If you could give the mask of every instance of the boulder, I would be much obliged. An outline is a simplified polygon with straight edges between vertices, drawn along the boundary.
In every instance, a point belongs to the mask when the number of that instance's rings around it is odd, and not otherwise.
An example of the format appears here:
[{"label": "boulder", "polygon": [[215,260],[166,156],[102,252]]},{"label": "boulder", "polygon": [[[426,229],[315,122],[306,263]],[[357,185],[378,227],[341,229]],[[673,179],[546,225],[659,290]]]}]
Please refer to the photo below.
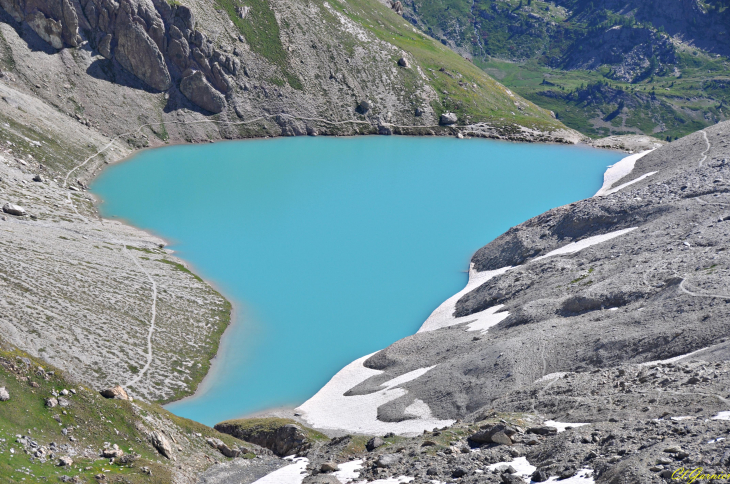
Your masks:
[{"label": "boulder", "polygon": [[333,472],[337,471],[338,467],[338,466],[335,462],[327,461],[329,462],[324,462],[320,467],[320,472],[324,473]]},{"label": "boulder", "polygon": [[367,100],[363,100],[358,104],[358,108],[360,112],[364,114],[369,111],[370,107],[371,109],[371,104]]},{"label": "boulder", "polygon": [[530,434],[534,434],[546,436],[551,435],[557,435],[557,428],[549,426],[541,426],[539,427],[534,427],[528,428],[526,432]]},{"label": "boulder", "polygon": [[218,450],[225,456],[231,458],[237,457],[241,455],[242,451],[238,449],[232,449],[225,443],[219,439],[213,438],[209,438],[205,441],[212,447]]},{"label": "boulder", "polygon": [[7,401],[11,398],[10,397],[9,393],[5,387],[0,387],[0,401]]},{"label": "boulder", "polygon": [[45,406],[48,408],[53,408],[57,406],[58,404],[58,400],[54,397],[50,397],[52,398],[47,398],[45,401]]},{"label": "boulder", "polygon": [[36,174],[33,178],[32,180],[35,182],[42,182],[44,181],[43,177],[39,174]]},{"label": "boulder", "polygon": [[494,443],[502,445],[510,445],[513,443],[511,439],[505,432],[501,431],[495,433],[491,436],[491,440],[493,444]]},{"label": "boulder", "polygon": [[440,124],[443,125],[452,125],[456,123],[458,119],[458,117],[453,113],[445,113],[440,116]]},{"label": "boulder", "polygon": [[514,429],[502,424],[498,424],[488,428],[484,429],[472,435],[467,439],[471,442],[478,445],[491,443],[495,443],[503,445],[511,445],[513,442],[511,438],[516,432]]},{"label": "boulder", "polygon": [[123,450],[118,447],[115,443],[114,447],[102,449],[101,456],[107,458],[115,458],[122,457],[124,454]]},{"label": "boulder", "polygon": [[201,71],[195,71],[190,75],[183,78],[180,84],[180,90],[191,102],[204,109],[213,113],[221,113],[225,107],[225,97],[208,82]]},{"label": "boulder", "polygon": [[123,68],[134,75],[152,88],[162,91],[167,90],[171,84],[171,78],[163,56],[157,45],[140,24],[120,12],[116,30],[117,44],[114,56]]},{"label": "boulder", "polygon": [[391,0],[391,9],[395,12],[400,15],[403,15],[403,6],[400,0],[397,0],[393,2]]},{"label": "boulder", "polygon": [[375,463],[376,467],[386,468],[398,464],[399,460],[399,456],[395,454],[383,454],[378,457]]},{"label": "boulder", "polygon": [[58,462],[57,465],[60,466],[64,467],[68,467],[72,466],[74,462],[70,456],[64,456],[60,457]]},{"label": "boulder", "polygon": [[128,400],[130,399],[126,391],[119,384],[117,386],[107,389],[100,391],[100,394],[104,397],[109,399]]},{"label": "boulder", "polygon": [[27,214],[26,210],[22,207],[21,206],[9,203],[6,203],[3,207],[3,212],[13,215],[19,216],[23,216]]},{"label": "boulder", "polygon": [[305,477],[301,484],[341,484],[341,482],[338,478],[333,475],[329,474],[318,474],[320,475],[309,476]]},{"label": "boulder", "polygon": [[410,66],[409,62],[408,61],[405,57],[401,57],[397,62],[398,66],[406,68],[409,68]]},{"label": "boulder", "polygon": [[169,442],[162,432],[158,430],[150,433],[149,436],[150,441],[160,454],[169,459],[173,458],[172,457],[172,451]]},{"label": "boulder", "polygon": [[66,398],[62,397],[58,397],[57,402],[58,400],[58,405],[65,408],[70,406],[71,402]]},{"label": "boulder", "polygon": [[532,481],[535,482],[544,482],[548,480],[549,478],[549,474],[545,468],[542,468],[535,470],[531,477]]},{"label": "boulder", "polygon": [[382,438],[378,437],[374,437],[369,440],[366,444],[366,448],[368,451],[372,451],[380,447],[385,444],[385,442]]}]

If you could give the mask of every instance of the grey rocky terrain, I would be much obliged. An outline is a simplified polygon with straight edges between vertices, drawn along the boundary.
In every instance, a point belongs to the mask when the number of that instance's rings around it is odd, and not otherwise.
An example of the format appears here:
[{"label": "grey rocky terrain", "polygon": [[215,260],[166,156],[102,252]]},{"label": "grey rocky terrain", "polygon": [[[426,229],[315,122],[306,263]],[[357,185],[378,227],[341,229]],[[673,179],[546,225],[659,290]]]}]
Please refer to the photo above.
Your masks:
[{"label": "grey rocky terrain", "polygon": [[[662,360],[707,348],[708,362],[727,359],[728,305],[728,258],[726,248],[730,227],[728,123],[722,123],[657,149],[639,160],[631,173],[613,185],[637,181],[617,192],[556,208],[513,228],[476,252],[472,259],[473,278],[483,271],[503,270],[460,297],[454,306],[452,320],[431,331],[423,330],[375,354],[363,365],[384,372],[351,389],[350,394],[368,394],[383,382],[421,368],[434,367],[424,375],[401,385],[408,393],[378,408],[378,417],[386,422],[407,419],[403,411],[418,398],[428,404],[436,418],[464,418],[485,408],[493,408],[507,390],[526,388],[547,374],[608,368],[626,363],[640,363]],[[595,236],[616,236],[574,252],[547,256],[550,252]],[[493,317],[493,327],[469,328],[470,324],[486,315]]]}]

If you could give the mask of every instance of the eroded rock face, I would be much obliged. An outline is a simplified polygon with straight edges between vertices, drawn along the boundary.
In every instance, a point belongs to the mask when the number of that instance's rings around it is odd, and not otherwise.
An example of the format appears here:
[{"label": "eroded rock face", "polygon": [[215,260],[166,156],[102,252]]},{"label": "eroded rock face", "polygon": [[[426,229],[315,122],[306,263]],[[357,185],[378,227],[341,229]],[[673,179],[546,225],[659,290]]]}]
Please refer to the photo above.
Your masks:
[{"label": "eroded rock face", "polygon": [[161,91],[167,90],[171,84],[171,78],[165,60],[156,43],[147,34],[140,24],[132,19],[130,15],[121,15],[117,23],[118,44],[114,56],[123,67],[151,87]]},{"label": "eroded rock face", "polygon": [[247,419],[223,422],[215,425],[216,430],[269,449],[279,456],[283,457],[303,452],[311,447],[312,442],[303,429],[294,424],[277,424],[247,425]]},{"label": "eroded rock face", "polygon": [[63,28],[62,23],[53,19],[46,17],[43,13],[36,11],[27,16],[26,20],[29,26],[44,40],[57,49],[61,49],[63,46],[62,34]]},{"label": "eroded rock face", "polygon": [[180,86],[181,92],[192,102],[202,108],[213,113],[220,113],[224,109],[226,104],[224,96],[209,83],[201,71],[196,71],[182,79]]}]

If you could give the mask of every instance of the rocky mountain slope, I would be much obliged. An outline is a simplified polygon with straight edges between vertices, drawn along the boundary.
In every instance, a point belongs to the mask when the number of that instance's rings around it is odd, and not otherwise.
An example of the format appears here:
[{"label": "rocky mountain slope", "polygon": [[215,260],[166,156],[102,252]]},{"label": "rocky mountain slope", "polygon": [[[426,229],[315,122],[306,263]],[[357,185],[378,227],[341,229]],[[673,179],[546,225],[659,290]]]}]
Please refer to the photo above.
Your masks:
[{"label": "rocky mountain slope", "polygon": [[[305,420],[317,428],[356,431],[412,433],[464,419],[475,419],[492,409],[546,412],[550,417],[564,421],[600,422],[617,415],[626,416],[645,406],[643,418],[659,418],[679,396],[686,393],[702,415],[730,410],[724,387],[693,393],[696,384],[714,379],[712,365],[728,360],[728,262],[726,248],[730,227],[728,123],[722,123],[654,150],[616,173],[600,195],[546,212],[506,232],[473,255],[469,285],[434,311],[418,332],[348,366],[299,410]],[[643,392],[634,380],[623,383],[606,370],[627,364],[643,365],[688,355],[707,362],[696,376],[693,369],[670,375],[663,371],[651,371],[658,388]],[[580,373],[583,382],[603,380],[615,387],[608,392],[633,393],[628,401],[617,396],[603,398],[600,385],[592,387],[590,394],[573,393],[577,398],[554,398],[541,404],[542,393],[566,372]],[[349,408],[350,419],[340,414],[340,408]],[[635,376],[644,384],[645,370]]]},{"label": "rocky mountain slope", "polygon": [[673,139],[727,118],[727,92],[729,44],[727,3],[719,0],[675,0],[658,4],[652,0],[604,1],[570,0],[545,1],[539,0],[407,0],[403,2],[404,17],[440,41],[472,57],[474,62],[506,85],[539,105],[555,111],[567,125],[591,136],[662,133],[660,137]]},{"label": "rocky mountain slope", "polygon": [[107,399],[60,370],[15,348],[0,340],[0,482],[143,483],[195,483],[199,474],[209,467],[236,461],[254,479],[284,464],[267,450],[220,433],[201,424],[174,416],[155,404],[129,400],[122,390],[115,399]]},{"label": "rocky mountain slope", "polygon": [[[520,127],[530,128],[525,137],[541,138],[564,128],[548,112],[514,95],[465,60],[413,28],[395,13],[373,0],[355,0],[351,3],[241,2],[234,0],[171,2],[156,0],[27,2],[20,0],[3,2],[1,59],[5,85],[25,94],[32,94],[55,110],[108,136],[121,135],[132,148],[172,141],[189,141],[271,135],[336,134],[410,132],[428,134],[444,125],[488,123],[485,134],[519,137]],[[566,130],[553,136],[561,139],[575,135]],[[447,111],[457,115],[440,119]]]}]

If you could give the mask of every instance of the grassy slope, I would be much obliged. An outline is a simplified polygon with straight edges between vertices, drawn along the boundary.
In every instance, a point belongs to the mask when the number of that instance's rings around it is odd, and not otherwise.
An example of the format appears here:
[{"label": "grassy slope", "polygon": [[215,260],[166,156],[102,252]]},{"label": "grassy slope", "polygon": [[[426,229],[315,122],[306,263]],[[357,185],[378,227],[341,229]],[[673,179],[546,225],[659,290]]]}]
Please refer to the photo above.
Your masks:
[{"label": "grassy slope", "polygon": [[[172,466],[179,464],[187,453],[196,451],[210,453],[215,459],[226,460],[222,455],[205,447],[204,438],[213,437],[223,440],[232,447],[242,443],[236,439],[220,433],[201,424],[174,416],[156,404],[105,399],[92,390],[66,380],[60,372],[16,349],[0,349],[0,386],[5,386],[11,397],[9,401],[0,402],[0,482],[20,482],[24,477],[27,482],[56,482],[61,475],[80,476],[88,481],[97,474],[103,473],[108,477],[105,482],[146,483],[170,483]],[[137,453],[141,457],[130,465],[110,464],[109,459],[74,457],[74,465],[70,468],[57,466],[58,458],[66,453],[61,451],[44,463],[24,451],[22,446],[16,442],[17,435],[28,436],[40,445],[48,447],[50,443],[73,445],[77,448],[91,448],[95,452],[106,447],[105,443],[116,444],[128,454]],[[177,463],[165,459],[147,442],[146,431],[152,430],[149,421],[169,421],[177,432],[197,444],[171,443],[178,458]],[[74,388],[77,393],[68,397],[71,403],[69,407],[46,408],[45,401],[53,390],[59,391]],[[45,378],[36,374],[39,366],[54,374]],[[145,466],[152,470],[151,478],[140,470]],[[31,367],[26,365],[17,357],[30,359]],[[184,452],[177,452],[177,445],[185,445]],[[39,384],[37,388],[30,386],[31,381]],[[62,430],[72,427],[66,436]],[[70,437],[78,440],[74,443],[70,442]]]},{"label": "grassy slope", "polygon": [[[468,61],[440,43],[420,32],[416,32],[404,19],[375,0],[348,0],[340,2],[334,1],[330,4],[379,38],[412,54],[425,74],[430,78],[430,83],[439,95],[438,105],[433,106],[437,113],[454,112],[459,116],[460,122],[472,122],[487,121],[499,126],[515,124],[549,130],[562,128],[561,123],[555,121],[548,112],[518,97],[513,100],[502,86]],[[517,109],[514,100],[522,101],[523,109]]]}]

